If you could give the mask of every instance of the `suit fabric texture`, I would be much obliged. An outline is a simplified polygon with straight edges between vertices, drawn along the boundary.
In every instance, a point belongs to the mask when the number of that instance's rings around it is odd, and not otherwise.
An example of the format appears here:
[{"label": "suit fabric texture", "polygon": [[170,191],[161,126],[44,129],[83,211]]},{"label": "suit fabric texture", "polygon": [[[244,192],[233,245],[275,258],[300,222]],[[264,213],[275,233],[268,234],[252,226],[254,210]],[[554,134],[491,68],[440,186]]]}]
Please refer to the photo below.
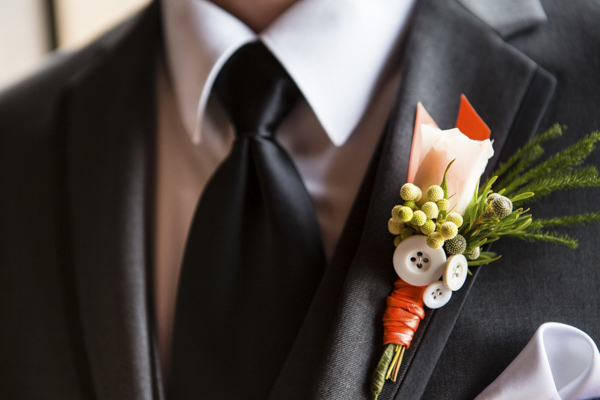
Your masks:
[{"label": "suit fabric texture", "polygon": [[[161,47],[159,8],[157,3],[86,48],[71,54],[57,54],[40,73],[0,93],[0,228],[0,301],[0,358],[3,362],[0,399],[161,399],[163,393],[154,344],[151,283],[155,140],[154,66]],[[491,130],[496,153],[487,169],[509,156],[533,135],[556,122],[569,126],[564,136],[548,146],[554,151],[600,128],[600,37],[596,22],[600,17],[598,1],[543,2],[546,21],[538,6],[522,7],[510,0],[506,13],[490,15],[490,8],[473,5],[474,1],[424,0],[417,3],[404,48],[402,80],[396,103],[341,238],[290,353],[271,392],[270,399],[367,399],[371,373],[382,350],[381,316],[394,279],[392,239],[385,229],[389,213],[398,200],[398,190],[406,178],[417,101],[421,101],[442,128],[454,127],[461,92],[465,94]],[[551,321],[575,325],[600,343],[600,269],[598,265],[597,224],[567,230],[581,239],[578,251],[505,239],[492,247],[504,257],[494,264],[478,268],[444,308],[427,312],[407,353],[396,384],[387,384],[380,399],[472,399],[496,378],[526,344],[540,324]],[[583,190],[575,194],[557,194],[534,203],[534,216],[555,216],[597,210],[598,190]],[[599,165],[600,156],[595,155],[591,163]]]}]

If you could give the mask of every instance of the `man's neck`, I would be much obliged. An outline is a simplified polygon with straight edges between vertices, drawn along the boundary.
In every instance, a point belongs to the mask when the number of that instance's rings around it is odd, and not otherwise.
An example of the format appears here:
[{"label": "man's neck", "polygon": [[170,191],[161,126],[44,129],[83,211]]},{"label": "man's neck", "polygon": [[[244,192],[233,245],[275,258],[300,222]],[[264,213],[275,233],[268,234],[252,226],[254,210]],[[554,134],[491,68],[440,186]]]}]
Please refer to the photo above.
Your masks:
[{"label": "man's neck", "polygon": [[260,32],[265,28],[294,3],[298,0],[212,0],[210,1],[227,11],[242,21],[256,33]]}]

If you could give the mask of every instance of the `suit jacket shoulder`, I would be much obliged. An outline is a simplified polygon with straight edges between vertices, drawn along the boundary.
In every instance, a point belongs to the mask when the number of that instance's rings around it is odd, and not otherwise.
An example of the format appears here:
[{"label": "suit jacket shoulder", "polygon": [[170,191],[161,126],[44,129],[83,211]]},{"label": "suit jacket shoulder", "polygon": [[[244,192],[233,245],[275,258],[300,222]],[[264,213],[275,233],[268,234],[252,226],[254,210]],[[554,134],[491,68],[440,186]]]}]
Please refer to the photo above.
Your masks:
[{"label": "suit jacket shoulder", "polygon": [[[0,141],[9,140],[18,140],[16,137],[37,132],[42,135],[51,133],[49,129],[59,112],[61,98],[70,82],[77,79],[78,75],[84,74],[87,68],[102,60],[114,47],[118,47],[122,41],[139,22],[141,13],[121,23],[91,43],[80,49],[74,50],[59,50],[49,55],[40,68],[29,77],[21,81],[0,89]],[[1,148],[6,150],[9,144]]]},{"label": "suit jacket shoulder", "polygon": [[[0,93],[0,222],[0,320],[5,329],[0,329],[0,358],[4,361],[0,371],[4,378],[0,384],[0,398],[55,399],[96,399],[98,387],[91,379],[87,348],[81,330],[81,313],[72,242],[77,240],[71,231],[70,198],[86,198],[90,191],[71,185],[68,170],[96,170],[91,161],[86,165],[69,165],[71,150],[78,151],[71,143],[93,131],[83,122],[83,128],[72,129],[73,114],[82,122],[93,113],[78,106],[89,98],[109,99],[119,97],[119,68],[131,75],[128,65],[140,55],[133,50],[157,45],[158,25],[156,10],[149,9],[123,23],[85,48],[72,52],[58,52],[52,55],[38,72],[21,82],[5,88]],[[104,65],[116,66],[105,74],[117,84],[104,86],[98,91],[72,99],[78,87]],[[125,373],[108,385],[122,392],[121,396],[107,395],[113,398],[137,398],[128,390],[122,390]],[[102,149],[92,147],[81,157],[90,159],[89,154],[102,153]],[[98,186],[98,179],[91,178],[90,186]],[[98,167],[99,174],[107,174]],[[152,71],[151,62],[147,70]]]}]

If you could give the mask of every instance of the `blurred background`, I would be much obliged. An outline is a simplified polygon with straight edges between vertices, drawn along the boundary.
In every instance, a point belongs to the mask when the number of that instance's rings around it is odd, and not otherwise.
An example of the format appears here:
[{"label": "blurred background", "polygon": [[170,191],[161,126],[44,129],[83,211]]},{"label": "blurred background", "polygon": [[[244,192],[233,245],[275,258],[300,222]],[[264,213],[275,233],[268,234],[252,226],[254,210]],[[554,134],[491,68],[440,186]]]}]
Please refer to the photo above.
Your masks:
[{"label": "blurred background", "polygon": [[48,52],[56,50],[70,50],[84,45],[116,24],[134,13],[151,0],[0,0],[0,88],[19,80],[35,70],[43,61]]}]

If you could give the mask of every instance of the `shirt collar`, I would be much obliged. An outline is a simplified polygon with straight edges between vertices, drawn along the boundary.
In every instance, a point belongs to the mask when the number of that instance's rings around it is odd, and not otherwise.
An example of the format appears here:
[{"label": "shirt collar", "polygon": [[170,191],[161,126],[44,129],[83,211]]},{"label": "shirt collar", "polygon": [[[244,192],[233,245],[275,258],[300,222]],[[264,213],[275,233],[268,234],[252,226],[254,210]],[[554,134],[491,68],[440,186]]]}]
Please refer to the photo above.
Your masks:
[{"label": "shirt collar", "polygon": [[414,0],[299,0],[261,33],[256,34],[238,19],[206,0],[163,0],[165,36],[169,69],[183,123],[193,142],[198,143],[201,137],[201,130],[206,104],[215,78],[229,56],[244,44],[256,40],[261,40],[279,60],[296,83],[332,142],[339,146],[346,141],[360,120],[377,88],[378,82],[400,39]]}]

